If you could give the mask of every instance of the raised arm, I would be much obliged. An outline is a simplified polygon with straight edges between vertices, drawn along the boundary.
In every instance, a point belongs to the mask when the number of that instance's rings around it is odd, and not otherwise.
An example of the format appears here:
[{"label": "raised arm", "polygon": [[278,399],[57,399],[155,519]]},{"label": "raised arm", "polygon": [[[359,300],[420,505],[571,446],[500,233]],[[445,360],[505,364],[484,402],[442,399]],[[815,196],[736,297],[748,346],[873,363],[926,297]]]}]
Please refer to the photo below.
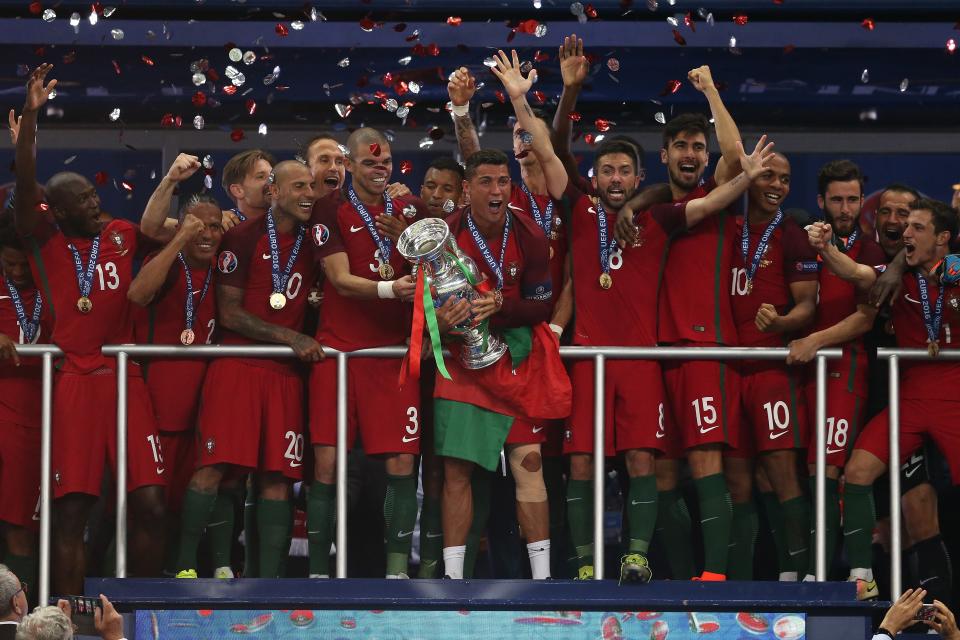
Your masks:
[{"label": "raised arm", "polygon": [[571,181],[578,177],[578,166],[571,148],[572,131],[573,127],[570,115],[574,112],[579,95],[589,70],[589,63],[583,52],[583,41],[574,34],[566,37],[558,53],[563,84],[563,89],[553,121],[552,130],[552,140],[555,151],[563,164]]},{"label": "raised arm", "polygon": [[302,361],[316,362],[324,359],[324,353],[320,344],[311,337],[287,328],[260,319],[243,308],[244,289],[237,287],[220,284],[216,288],[219,321],[222,326],[257,341],[291,346]]},{"label": "raised arm", "polygon": [[562,198],[566,190],[568,179],[566,169],[554,151],[548,128],[544,122],[535,116],[525,97],[538,76],[536,70],[532,68],[525,79],[520,69],[520,62],[516,51],[512,50],[510,58],[501,49],[495,56],[498,65],[491,70],[500,79],[511,100],[520,126],[532,135],[531,149],[537,158],[543,171],[548,192],[553,198],[558,200]]},{"label": "raised arm", "polygon": [[703,93],[709,103],[714,121],[717,140],[722,156],[717,165],[714,174],[715,181],[719,185],[724,183],[731,179],[740,172],[739,157],[736,144],[741,142],[741,136],[735,122],[724,104],[714,83],[709,67],[705,65],[689,71],[688,77],[695,88]]},{"label": "raised arm", "polygon": [[832,229],[830,223],[816,222],[807,226],[808,239],[812,247],[818,251],[823,260],[824,266],[840,278],[855,285],[859,292],[864,293],[869,291],[877,279],[874,269],[867,265],[860,264],[838,249],[832,241]]},{"label": "raised arm", "polygon": [[16,175],[15,224],[17,231],[20,235],[31,235],[40,219],[41,214],[36,205],[43,199],[37,186],[36,173],[36,138],[38,111],[46,102],[57,83],[56,79],[44,84],[47,75],[53,66],[45,63],[38,66],[31,74],[27,83],[25,103],[21,117],[15,153]]},{"label": "raised arm", "polygon": [[176,233],[169,243],[149,261],[145,263],[130,285],[127,295],[129,300],[140,306],[146,306],[151,303],[166,281],[170,270],[177,258],[177,254],[203,231],[205,225],[202,221],[191,214],[187,214]]},{"label": "raised arm", "polygon": [[735,142],[738,150],[739,164],[743,166],[743,171],[729,181],[717,186],[704,197],[690,201],[686,208],[686,218],[687,228],[691,228],[708,216],[713,215],[727,207],[748,188],[749,184],[766,170],[765,164],[772,156],[773,143],[766,144],[767,137],[763,135],[759,140],[752,154],[746,155],[740,142]]},{"label": "raised arm", "polygon": [[200,161],[196,156],[181,153],[175,160],[150,197],[140,221],[140,230],[144,235],[161,242],[168,242],[173,239],[177,231],[177,221],[168,217],[171,199],[178,184],[193,175],[200,168]]},{"label": "raised arm", "polygon": [[374,281],[354,275],[350,271],[349,259],[345,252],[336,252],[322,258],[322,265],[326,276],[339,294],[345,297],[368,300],[398,298],[405,300],[411,300],[415,292],[416,284],[412,277],[408,275],[391,281]]},{"label": "raised arm", "polygon": [[448,93],[453,107],[452,112],[456,135],[461,155],[465,161],[476,152],[480,150],[479,136],[469,113],[469,104],[476,90],[476,80],[464,66],[451,73],[448,82]]}]

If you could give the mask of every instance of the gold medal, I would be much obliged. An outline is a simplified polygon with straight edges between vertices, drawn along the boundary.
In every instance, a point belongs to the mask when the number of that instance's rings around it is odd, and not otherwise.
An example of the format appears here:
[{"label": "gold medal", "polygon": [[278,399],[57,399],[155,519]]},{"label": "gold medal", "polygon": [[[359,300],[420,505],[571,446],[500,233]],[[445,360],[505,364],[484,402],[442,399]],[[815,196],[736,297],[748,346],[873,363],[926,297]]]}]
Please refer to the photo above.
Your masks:
[{"label": "gold medal", "polygon": [[928,341],[928,348],[927,348],[929,356],[935,357],[939,354],[940,350],[939,343],[938,341]]},{"label": "gold medal", "polygon": [[394,278],[395,272],[392,266],[388,263],[383,263],[378,267],[378,272],[380,276],[383,280],[390,280]]},{"label": "gold medal", "polygon": [[751,295],[753,288],[753,283],[752,278],[748,278],[747,281],[747,295]]},{"label": "gold medal", "polygon": [[92,302],[89,297],[85,296],[81,296],[78,300],[76,304],[77,308],[81,313],[86,314],[90,313],[93,307]]},{"label": "gold medal", "polygon": [[613,279],[609,273],[602,273],[599,278],[599,283],[601,287],[606,290],[610,289],[613,283]]},{"label": "gold medal", "polygon": [[195,338],[194,332],[190,329],[184,329],[180,335],[180,339],[181,343],[185,346],[189,346],[194,342]]},{"label": "gold medal", "polygon": [[494,292],[494,297],[495,305],[497,309],[501,308],[503,303],[503,297],[502,293],[500,289],[496,289]]},{"label": "gold medal", "polygon": [[549,248],[549,258],[552,259],[553,259],[554,255],[554,249],[551,245]]},{"label": "gold medal", "polygon": [[269,303],[271,307],[275,310],[281,310],[285,307],[286,303],[286,298],[283,293],[275,292],[270,295],[269,299]]}]

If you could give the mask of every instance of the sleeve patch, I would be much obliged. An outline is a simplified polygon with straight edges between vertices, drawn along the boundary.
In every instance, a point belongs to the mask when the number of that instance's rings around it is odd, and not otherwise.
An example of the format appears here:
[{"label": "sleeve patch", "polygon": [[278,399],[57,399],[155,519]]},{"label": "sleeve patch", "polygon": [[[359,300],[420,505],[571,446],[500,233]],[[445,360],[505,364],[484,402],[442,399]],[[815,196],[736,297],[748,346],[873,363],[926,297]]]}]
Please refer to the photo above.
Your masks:
[{"label": "sleeve patch", "polygon": [[820,271],[820,262],[815,260],[811,261],[797,261],[795,265],[796,270],[801,273],[815,273]]},{"label": "sleeve patch", "polygon": [[311,229],[312,237],[314,244],[318,247],[324,246],[330,237],[330,230],[325,224],[314,224]]},{"label": "sleeve patch", "polygon": [[234,273],[238,266],[238,260],[236,255],[231,251],[222,251],[218,257],[217,261],[217,265],[220,272],[226,274]]}]

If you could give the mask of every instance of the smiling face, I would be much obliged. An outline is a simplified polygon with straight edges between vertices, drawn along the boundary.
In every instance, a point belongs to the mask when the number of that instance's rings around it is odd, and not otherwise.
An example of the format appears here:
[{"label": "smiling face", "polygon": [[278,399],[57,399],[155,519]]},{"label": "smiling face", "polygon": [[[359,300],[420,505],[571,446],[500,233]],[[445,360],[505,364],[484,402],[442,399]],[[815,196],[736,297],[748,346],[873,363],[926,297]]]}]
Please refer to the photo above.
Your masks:
[{"label": "smiling face", "polygon": [[902,235],[907,226],[907,222],[910,214],[910,206],[915,199],[914,195],[908,192],[888,190],[881,194],[880,200],[876,215],[876,228],[878,235],[879,243],[888,257],[894,257],[903,246]]},{"label": "smiling face", "polygon": [[372,149],[370,144],[358,144],[356,149],[351,150],[351,155],[346,160],[346,168],[352,175],[353,186],[361,199],[367,198],[371,199],[382,198],[392,172],[392,159],[390,145],[385,140]]},{"label": "smiling face", "polygon": [[709,160],[706,137],[702,132],[688,132],[680,131],[661,152],[661,160],[663,164],[667,165],[668,175],[672,184],[684,191],[691,191],[698,185],[703,174],[708,165]]},{"label": "smiling face", "polygon": [[98,234],[105,222],[99,196],[94,185],[85,178],[77,174],[59,174],[48,181],[47,198],[55,219],[72,234],[89,237]]},{"label": "smiling face", "polygon": [[279,164],[274,174],[274,183],[270,186],[274,210],[290,216],[302,223],[309,221],[316,198],[314,191],[314,180],[309,168],[298,162],[290,161]]},{"label": "smiling face", "polygon": [[244,177],[243,182],[239,184],[240,190],[238,201],[242,201],[251,208],[262,209],[269,208],[270,198],[268,186],[268,180],[272,169],[271,165],[267,160],[260,158],[254,164]]},{"label": "smiling face", "polygon": [[490,224],[496,224],[504,219],[511,192],[511,180],[507,165],[482,164],[477,166],[475,172],[471,178],[465,182],[465,192],[468,196],[471,204],[471,211],[476,218]]},{"label": "smiling face", "polygon": [[204,225],[203,231],[183,249],[192,262],[199,264],[209,263],[217,254],[224,231],[222,225],[222,213],[218,206],[204,202],[190,207],[187,212],[198,218]]},{"label": "smiling face", "polygon": [[863,201],[862,189],[858,179],[846,181],[833,181],[828,184],[825,191],[825,195],[818,195],[818,204],[825,214],[826,219],[833,227],[835,233],[841,237],[847,237],[853,232],[859,216]]},{"label": "smiling face", "polygon": [[455,206],[459,203],[462,195],[463,183],[458,173],[451,170],[445,170],[430,168],[426,173],[421,190],[420,197],[426,204],[432,216],[443,217],[449,213],[443,210],[444,203],[449,200],[453,202]]},{"label": "smiling face", "polygon": [[771,216],[779,209],[790,191],[791,172],[788,160],[780,154],[776,154],[768,161],[766,170],[752,182],[748,190],[750,207],[754,208],[764,215]]},{"label": "smiling face", "polygon": [[308,149],[306,160],[316,182],[317,198],[321,198],[340,188],[344,181],[345,175],[345,167],[344,156],[339,144],[335,140],[328,138],[316,140]]},{"label": "smiling face", "polygon": [[595,162],[595,171],[592,181],[594,187],[606,207],[614,211],[618,210],[632,197],[640,182],[640,178],[637,174],[633,157],[625,153],[617,152],[600,156]]}]

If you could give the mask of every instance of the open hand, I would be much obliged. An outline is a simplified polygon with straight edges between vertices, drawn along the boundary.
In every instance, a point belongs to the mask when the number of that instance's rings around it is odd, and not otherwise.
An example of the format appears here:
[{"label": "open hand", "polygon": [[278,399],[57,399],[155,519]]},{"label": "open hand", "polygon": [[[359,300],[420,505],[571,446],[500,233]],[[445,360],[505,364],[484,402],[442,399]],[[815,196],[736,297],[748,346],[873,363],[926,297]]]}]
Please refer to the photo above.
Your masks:
[{"label": "open hand", "polygon": [[589,71],[589,62],[583,53],[583,40],[574,34],[565,37],[563,45],[559,47],[559,56],[562,80],[564,86],[581,86],[585,80]]},{"label": "open hand", "polygon": [[55,78],[45,85],[44,82],[47,75],[52,69],[54,65],[47,63],[43,63],[32,71],[27,82],[26,99],[23,110],[32,112],[36,111],[46,103],[49,98],[50,94],[54,89],[58,82]]},{"label": "open hand", "polygon": [[520,69],[521,64],[516,50],[511,50],[511,57],[499,49],[494,58],[497,63],[496,67],[492,68],[492,72],[500,79],[511,100],[524,96],[530,89],[537,77],[536,69],[531,69],[525,78]]},{"label": "open hand", "polygon": [[752,153],[748,156],[745,152],[742,143],[738,141],[736,144],[740,158],[741,168],[750,180],[754,180],[767,170],[766,164],[773,156],[774,142],[767,143],[767,136],[763,135],[758,141]]}]

